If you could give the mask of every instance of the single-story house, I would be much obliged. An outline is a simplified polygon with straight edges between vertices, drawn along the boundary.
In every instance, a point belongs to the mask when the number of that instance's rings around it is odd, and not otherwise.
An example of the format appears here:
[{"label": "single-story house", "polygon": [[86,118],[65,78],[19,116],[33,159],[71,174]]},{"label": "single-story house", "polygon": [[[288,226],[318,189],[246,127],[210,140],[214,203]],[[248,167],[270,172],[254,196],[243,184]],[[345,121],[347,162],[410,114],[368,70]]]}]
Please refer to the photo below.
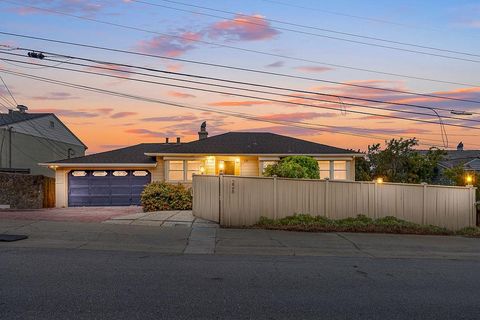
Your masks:
[{"label": "single-story house", "polygon": [[231,132],[210,137],[203,122],[198,140],[182,144],[179,137],[173,144],[167,140],[163,143],[144,143],[124,148],[75,158],[61,160],[41,164],[55,170],[56,182],[56,207],[84,206],[138,205],[144,185],[152,181],[165,181],[173,183],[191,184],[193,174],[261,176],[266,166],[275,162],[286,156],[297,155],[308,155],[318,160],[321,178],[349,180],[355,180],[355,158],[364,155],[353,151],[276,134],[263,132]]}]

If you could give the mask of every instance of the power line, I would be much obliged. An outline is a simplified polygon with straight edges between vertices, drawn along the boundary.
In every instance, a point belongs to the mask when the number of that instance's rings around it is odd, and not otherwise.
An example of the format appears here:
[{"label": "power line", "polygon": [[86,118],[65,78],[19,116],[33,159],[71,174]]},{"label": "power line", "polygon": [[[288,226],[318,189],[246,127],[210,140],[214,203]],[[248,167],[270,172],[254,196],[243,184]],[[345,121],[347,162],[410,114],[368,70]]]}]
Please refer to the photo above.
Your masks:
[{"label": "power line", "polygon": [[[315,126],[309,129],[324,131],[330,132],[327,130],[339,130],[338,127],[325,125],[314,124],[295,121],[289,121],[285,120],[279,121],[256,117],[251,115],[235,112],[228,112],[220,110],[200,107],[184,105],[167,101],[145,97],[122,93],[109,90],[82,85],[41,77],[13,71],[4,71],[4,72],[21,77],[68,87],[88,91],[125,98],[152,103],[162,104],[175,107],[208,112],[213,112],[219,114],[262,122],[266,122],[290,126],[296,126],[292,124]],[[353,136],[368,137],[379,139],[390,139],[391,137],[383,137],[366,134],[361,134],[349,133],[342,131],[334,131],[334,133]],[[426,141],[431,141],[438,142],[440,141],[429,139],[422,139]],[[439,146],[437,145],[431,145],[423,143],[423,145],[434,146]],[[301,128],[306,128],[305,126],[301,126]],[[286,121],[289,124],[285,124]],[[346,130],[344,128],[340,128],[341,129]],[[363,130],[365,129],[357,128]]]},{"label": "power line", "polygon": [[7,85],[4,80],[3,77],[0,76],[0,80],[1,80],[4,86],[12,99],[15,103],[17,106],[18,104],[15,98]]},{"label": "power line", "polygon": [[[450,112],[455,111],[454,109],[441,108],[437,107],[430,107],[421,105],[373,99],[325,93],[314,91],[304,90],[268,85],[250,82],[238,81],[215,77],[206,76],[187,73],[161,70],[159,69],[128,64],[100,60],[60,54],[46,51],[42,51],[42,54],[48,54],[54,56],[68,58],[69,60],[65,62],[52,59],[48,59],[48,57],[43,58],[44,60],[49,61],[97,68],[101,67],[67,62],[73,60],[78,60],[111,66],[125,67],[160,73],[169,74],[180,76],[211,80],[244,85],[266,88],[284,91],[296,92],[304,94],[316,95],[362,101],[386,104],[411,107],[432,110],[438,110]],[[158,77],[150,74],[121,70],[114,70],[110,68],[100,68],[102,69],[120,72],[136,74],[154,77]],[[24,57],[26,56],[23,55],[7,52],[1,53],[2,54]],[[19,47],[18,50],[33,51],[38,51],[30,48],[23,48]],[[165,79],[171,79],[179,81],[186,81],[186,80],[164,77],[159,77]],[[215,85],[223,87],[244,90],[243,88]],[[214,85],[209,83],[199,82],[192,82],[194,83],[208,85]],[[313,100],[312,98],[304,97],[304,99]],[[455,119],[468,120],[461,118],[457,118]],[[54,67],[57,65],[49,66],[50,67]]]},{"label": "power line", "polygon": [[310,11],[315,11],[329,14],[334,15],[341,16],[358,19],[368,21],[379,23],[394,25],[408,28],[421,29],[432,31],[440,32],[444,33],[445,30],[434,29],[421,26],[414,25],[396,22],[391,21],[383,19],[362,16],[349,14],[342,12],[328,10],[311,7],[308,7],[295,4],[278,1],[270,0],[261,0],[267,2],[274,4],[278,4],[295,8],[298,8]]},{"label": "power line", "polygon": [[66,16],[88,21],[121,28],[153,34],[194,42],[216,46],[240,51],[286,59],[323,65],[345,69],[392,76],[411,79],[440,83],[451,84],[466,86],[475,86],[475,85],[457,82],[434,79],[422,77],[405,75],[391,72],[387,72],[376,70],[356,67],[338,64],[329,63],[303,58],[294,57],[281,54],[277,54],[270,52],[244,48],[220,43],[196,39],[179,35],[174,35],[133,26],[126,25],[77,15],[56,10],[39,7],[21,4],[20,3],[7,0],[0,0],[1,1],[34,9]]},{"label": "power line", "polygon": [[[187,10],[141,0],[131,0],[128,2],[134,2],[152,6],[201,15],[233,21],[240,23],[262,26],[266,26],[263,21],[298,27],[326,32],[382,42],[426,49],[437,51],[464,55],[476,57],[480,57],[480,55],[458,51],[428,46],[409,43],[397,41],[381,38],[356,34],[329,29],[310,26],[269,18],[245,15],[235,13],[235,12],[208,7],[184,3],[183,2],[167,0],[159,0],[159,1],[211,11],[246,17],[260,21],[256,23],[245,19],[235,19],[191,10]],[[365,42],[319,34],[282,27],[275,26],[276,29],[291,32],[320,37],[359,44],[384,48],[408,52],[445,58],[461,60],[479,63],[480,61],[437,54],[421,51],[407,49]]]},{"label": "power line", "polygon": [[[245,82],[240,82],[208,77],[165,71],[149,68],[140,67],[126,64],[118,64],[113,62],[101,61],[83,58],[69,56],[70,58],[92,62],[109,66],[118,66],[141,69],[185,76],[189,76],[207,79],[237,83],[244,85],[264,87],[287,91],[294,91],[298,92],[339,98],[343,98],[388,104],[401,105],[427,109],[434,112],[437,117],[442,117],[434,110],[437,108],[416,105],[404,104],[379,100],[356,98],[345,96],[305,91],[272,86],[267,86]],[[93,65],[83,64],[79,63],[65,62],[67,64],[122,73],[139,75],[171,80],[197,84],[224,88],[265,94],[316,101],[337,104],[339,102],[315,98],[276,93],[269,91],[257,90],[231,86],[175,78],[155,75],[127,70],[115,69]],[[369,106],[356,104],[351,104],[340,101],[343,106],[348,105],[363,108],[398,112],[426,116],[433,116],[432,114],[373,106]],[[443,118],[480,123],[480,120],[447,116],[442,115]],[[56,69],[86,73],[90,73],[87,71],[51,66],[52,68]],[[3,61],[13,61],[26,64],[30,64],[29,62],[0,58]],[[199,88],[180,86],[185,89],[198,90],[204,90]],[[57,60],[45,58],[43,60],[56,62]],[[154,82],[157,84],[171,86],[176,86],[168,84]],[[8,53],[15,56],[25,57],[23,55]],[[121,77],[123,79],[133,79]],[[440,107],[438,110],[442,110]],[[442,109],[449,111],[448,109]]]},{"label": "power line", "polygon": [[[282,100],[261,97],[243,94],[199,88],[195,88],[190,86],[177,85],[141,79],[130,78],[107,74],[61,67],[53,67],[55,68],[87,74],[91,74],[114,78],[133,81],[167,86],[213,93],[224,94],[228,95],[267,101],[284,104],[287,104],[337,111],[341,109],[331,107],[321,106],[297,102],[286,101]],[[387,118],[431,124],[436,124],[448,126],[480,130],[480,128],[457,124],[439,122],[413,118],[408,118],[399,116],[374,113],[354,110],[349,110],[349,113],[351,113],[372,116],[378,116]],[[349,103],[342,103],[340,104],[359,107],[375,108],[362,105]],[[339,104],[339,102],[317,99],[318,101],[336,104]],[[408,112],[412,114],[432,116],[429,114],[412,112]],[[461,118],[453,118],[460,120],[466,120]],[[2,61],[5,58],[0,58]],[[20,60],[15,62],[21,62]],[[294,95],[289,97],[295,97]],[[25,63],[29,62],[22,62]]]},{"label": "power line", "polygon": [[[99,50],[114,52],[167,60],[186,63],[201,65],[239,71],[255,73],[295,79],[326,83],[345,86],[382,91],[426,97],[447,100],[472,103],[480,104],[480,101],[474,100],[456,98],[439,95],[413,92],[411,91],[383,88],[365,85],[322,79],[275,72],[266,71],[262,70],[232,66],[228,65],[211,63],[187,59],[177,58],[139,52],[99,46],[66,41],[28,35],[0,31],[0,34],[11,36],[48,42],[75,46]],[[480,85],[470,84],[460,84],[467,86],[480,86]]]}]

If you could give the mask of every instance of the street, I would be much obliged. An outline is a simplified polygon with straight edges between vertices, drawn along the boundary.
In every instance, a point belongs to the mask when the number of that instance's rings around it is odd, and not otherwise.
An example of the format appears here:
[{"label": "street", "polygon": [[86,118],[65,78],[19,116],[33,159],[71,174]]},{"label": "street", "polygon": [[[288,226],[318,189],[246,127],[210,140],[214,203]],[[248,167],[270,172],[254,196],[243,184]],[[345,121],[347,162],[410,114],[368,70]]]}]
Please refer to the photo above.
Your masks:
[{"label": "street", "polygon": [[439,259],[398,259],[351,257],[291,257],[265,256],[171,255],[137,252],[25,248],[0,250],[0,314],[2,319],[236,319],[454,319],[478,319],[480,315],[480,291],[479,261]]}]

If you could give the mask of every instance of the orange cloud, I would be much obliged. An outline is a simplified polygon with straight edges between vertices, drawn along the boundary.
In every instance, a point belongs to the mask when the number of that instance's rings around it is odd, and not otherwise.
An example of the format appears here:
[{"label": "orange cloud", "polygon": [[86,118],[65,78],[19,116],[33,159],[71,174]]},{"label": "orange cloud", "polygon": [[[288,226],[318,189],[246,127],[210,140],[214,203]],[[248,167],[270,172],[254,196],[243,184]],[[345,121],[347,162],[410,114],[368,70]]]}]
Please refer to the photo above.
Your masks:
[{"label": "orange cloud", "polygon": [[195,95],[181,92],[174,91],[171,91],[167,92],[168,95],[175,98],[183,98],[181,99],[189,98],[193,98],[197,97]]}]

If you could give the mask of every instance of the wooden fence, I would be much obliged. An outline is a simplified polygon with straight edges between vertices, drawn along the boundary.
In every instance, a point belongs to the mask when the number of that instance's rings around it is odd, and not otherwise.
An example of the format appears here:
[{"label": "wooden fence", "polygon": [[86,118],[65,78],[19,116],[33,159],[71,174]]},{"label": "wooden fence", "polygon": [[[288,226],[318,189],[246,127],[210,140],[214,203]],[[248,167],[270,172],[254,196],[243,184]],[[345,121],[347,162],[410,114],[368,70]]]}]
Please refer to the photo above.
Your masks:
[{"label": "wooden fence", "polygon": [[280,218],[299,213],[324,216],[334,219],[352,217],[361,214],[374,218],[390,216],[421,224],[430,224],[456,230],[476,224],[475,187],[456,187],[421,184],[378,183],[368,182],[314,180],[254,177],[195,175],[193,179],[193,214],[198,217],[218,222],[225,226],[246,226],[256,224],[260,217]]}]

